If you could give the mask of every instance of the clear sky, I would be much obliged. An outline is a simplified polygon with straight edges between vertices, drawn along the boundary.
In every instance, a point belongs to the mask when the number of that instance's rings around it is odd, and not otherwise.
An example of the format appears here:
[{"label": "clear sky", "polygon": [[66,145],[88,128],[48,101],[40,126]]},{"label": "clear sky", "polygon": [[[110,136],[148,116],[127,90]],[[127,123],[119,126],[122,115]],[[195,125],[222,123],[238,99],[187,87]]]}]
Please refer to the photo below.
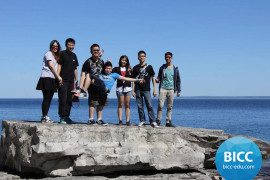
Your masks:
[{"label": "clear sky", "polygon": [[[0,98],[33,98],[42,97],[41,92],[34,90],[40,75],[43,55],[48,49],[50,41],[54,39],[59,40],[63,49],[65,39],[72,36],[76,41],[75,52],[79,60],[81,70],[83,62],[90,56],[89,48],[92,43],[98,43],[105,50],[104,59],[111,58],[114,65],[117,65],[120,56],[124,54],[128,55],[132,66],[138,63],[137,52],[144,49],[147,53],[148,63],[152,65],[157,73],[159,67],[164,61],[164,53],[171,50],[174,55],[174,64],[179,66],[182,82],[182,96],[270,96],[270,1],[266,0],[199,0],[176,0],[172,1],[156,0],[117,0],[113,1],[103,0],[94,1],[80,0],[75,1],[67,0],[58,1],[54,0],[39,1],[33,0],[22,1],[9,0],[0,2],[0,26],[1,52],[0,56],[1,68],[0,82],[2,83],[0,90]],[[115,93],[111,92],[111,97],[115,97]]]}]

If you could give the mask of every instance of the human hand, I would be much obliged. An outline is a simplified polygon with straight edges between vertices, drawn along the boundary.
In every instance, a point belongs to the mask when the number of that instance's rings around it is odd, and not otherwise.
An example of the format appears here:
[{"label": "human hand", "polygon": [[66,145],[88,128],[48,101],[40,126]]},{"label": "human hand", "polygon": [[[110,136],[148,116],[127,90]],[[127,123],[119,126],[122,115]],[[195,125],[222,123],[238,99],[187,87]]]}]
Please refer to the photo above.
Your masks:
[{"label": "human hand", "polygon": [[96,79],[92,79],[90,83],[90,84],[94,84],[95,80]]},{"label": "human hand", "polygon": [[139,83],[142,84],[146,81],[144,79],[140,79]]},{"label": "human hand", "polygon": [[63,85],[63,81],[61,77],[59,75],[58,80],[58,82],[61,87]]},{"label": "human hand", "polygon": [[180,97],[180,92],[177,92],[177,97]]},{"label": "human hand", "polygon": [[153,91],[153,96],[156,97],[157,95],[156,90]]},{"label": "human hand", "polygon": [[132,92],[132,96],[135,98],[136,98],[136,94],[133,90]]}]

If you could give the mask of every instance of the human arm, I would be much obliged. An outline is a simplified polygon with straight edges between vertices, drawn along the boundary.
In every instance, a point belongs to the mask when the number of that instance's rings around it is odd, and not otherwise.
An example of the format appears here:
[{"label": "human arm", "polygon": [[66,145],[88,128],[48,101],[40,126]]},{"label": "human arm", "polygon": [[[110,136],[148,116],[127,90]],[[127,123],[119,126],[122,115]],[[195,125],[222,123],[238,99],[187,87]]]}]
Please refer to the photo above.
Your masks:
[{"label": "human arm", "polygon": [[[60,57],[58,63],[57,69],[57,73],[61,78],[60,73],[61,75],[62,66],[62,62],[63,64],[62,59],[62,53],[60,53]],[[63,78],[62,81],[59,81],[59,85],[62,86],[63,84]]]},{"label": "human arm", "polygon": [[158,75],[155,81],[157,82],[155,83],[160,83],[162,76],[162,67],[160,67],[159,70]]},{"label": "human arm", "polygon": [[118,79],[123,81],[134,82],[139,82],[143,80],[144,79],[136,79],[127,77],[119,76],[119,78]]},{"label": "human arm", "polygon": [[150,64],[149,67],[149,72],[150,80],[152,80],[153,90],[153,96],[156,97],[157,96],[156,85],[155,77],[153,76],[155,76],[155,72],[152,66]]},{"label": "human arm", "polygon": [[[131,77],[135,78],[137,75],[136,67],[133,67],[133,68],[131,72]],[[135,87],[135,82],[132,82],[132,95],[135,99],[136,96]]]},{"label": "human arm", "polygon": [[46,61],[48,62],[48,66],[51,71],[56,79],[59,81],[59,84],[62,84],[62,79],[59,74],[57,69],[56,71],[54,68],[54,66],[51,60]]},{"label": "human arm", "polygon": [[155,77],[153,75],[152,77],[151,80],[152,78],[153,90],[153,96],[156,97],[157,95],[156,88],[156,84]]},{"label": "human arm", "polygon": [[181,83],[180,74],[178,68],[176,70],[176,91],[178,98],[180,96],[181,88]]},{"label": "human arm", "polygon": [[78,70],[77,67],[74,71],[74,81],[76,85],[77,88],[78,84]]},{"label": "human arm", "polygon": [[136,97],[135,88],[135,83],[134,82],[130,83],[132,84],[132,96],[135,97]]}]

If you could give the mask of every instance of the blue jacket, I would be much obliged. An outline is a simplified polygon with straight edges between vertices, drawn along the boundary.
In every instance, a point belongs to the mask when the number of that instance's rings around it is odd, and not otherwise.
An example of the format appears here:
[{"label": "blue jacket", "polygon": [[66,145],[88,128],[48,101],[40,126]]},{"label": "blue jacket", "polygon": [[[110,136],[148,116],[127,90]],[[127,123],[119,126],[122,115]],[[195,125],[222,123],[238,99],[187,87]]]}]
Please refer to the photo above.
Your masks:
[{"label": "blue jacket", "polygon": [[[180,74],[178,68],[179,67],[173,66],[174,70],[174,92],[180,92],[181,90],[181,83]],[[166,72],[164,72],[167,67],[167,66],[168,65],[164,64],[159,68],[158,77],[160,83],[159,84],[159,91],[161,87],[161,85],[164,77],[164,73]]]}]

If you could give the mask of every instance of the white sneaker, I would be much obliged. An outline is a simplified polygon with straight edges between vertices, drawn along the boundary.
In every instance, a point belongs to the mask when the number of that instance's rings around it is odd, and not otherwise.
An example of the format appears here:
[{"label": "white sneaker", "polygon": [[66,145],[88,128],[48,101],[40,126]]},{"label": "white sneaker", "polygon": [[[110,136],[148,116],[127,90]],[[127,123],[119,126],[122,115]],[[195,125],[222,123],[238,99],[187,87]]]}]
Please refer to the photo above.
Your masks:
[{"label": "white sneaker", "polygon": [[106,123],[102,120],[98,120],[96,123],[96,124],[106,126],[109,124],[107,123]]},{"label": "white sneaker", "polygon": [[41,118],[41,123],[53,123],[53,119],[52,121],[48,116],[45,116]]},{"label": "white sneaker", "polygon": [[139,123],[138,127],[141,127],[146,125],[146,123],[142,121],[142,122]]},{"label": "white sneaker", "polygon": [[156,122],[152,122],[151,125],[153,128],[158,128],[159,127]]}]

